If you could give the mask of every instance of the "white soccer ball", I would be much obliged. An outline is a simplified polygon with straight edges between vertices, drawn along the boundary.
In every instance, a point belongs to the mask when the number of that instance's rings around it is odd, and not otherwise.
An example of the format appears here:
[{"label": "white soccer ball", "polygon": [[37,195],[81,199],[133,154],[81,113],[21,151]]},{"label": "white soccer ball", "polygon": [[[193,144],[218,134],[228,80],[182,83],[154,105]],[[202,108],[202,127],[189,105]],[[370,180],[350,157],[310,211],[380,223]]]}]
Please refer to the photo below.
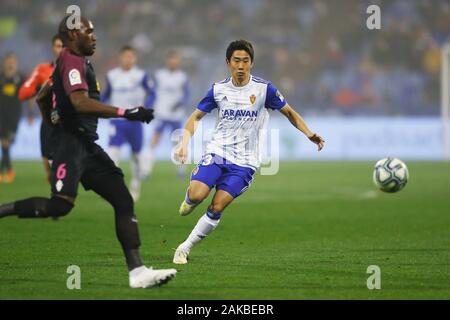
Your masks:
[{"label": "white soccer ball", "polygon": [[373,180],[376,186],[382,191],[392,193],[397,192],[404,188],[409,178],[409,173],[406,164],[402,161],[396,158],[389,158],[380,159],[375,165],[373,175]]}]

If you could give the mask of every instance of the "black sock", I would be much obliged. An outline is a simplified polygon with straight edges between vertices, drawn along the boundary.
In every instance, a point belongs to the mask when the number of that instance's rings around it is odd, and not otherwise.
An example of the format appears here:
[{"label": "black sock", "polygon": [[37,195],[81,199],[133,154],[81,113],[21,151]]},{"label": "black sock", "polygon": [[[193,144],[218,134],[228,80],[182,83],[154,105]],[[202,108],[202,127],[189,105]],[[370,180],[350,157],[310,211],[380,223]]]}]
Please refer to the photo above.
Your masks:
[{"label": "black sock", "polygon": [[0,218],[4,218],[3,217],[15,215],[14,204],[16,203],[7,203],[9,204],[0,205]]},{"label": "black sock", "polygon": [[14,214],[21,218],[42,218],[47,217],[47,211],[49,199],[41,197],[34,197],[22,200],[19,200],[14,203]]},{"label": "black sock", "polygon": [[132,249],[128,250],[124,249],[124,252],[128,269],[130,271],[134,269],[143,265],[140,255],[138,247],[137,249]]}]

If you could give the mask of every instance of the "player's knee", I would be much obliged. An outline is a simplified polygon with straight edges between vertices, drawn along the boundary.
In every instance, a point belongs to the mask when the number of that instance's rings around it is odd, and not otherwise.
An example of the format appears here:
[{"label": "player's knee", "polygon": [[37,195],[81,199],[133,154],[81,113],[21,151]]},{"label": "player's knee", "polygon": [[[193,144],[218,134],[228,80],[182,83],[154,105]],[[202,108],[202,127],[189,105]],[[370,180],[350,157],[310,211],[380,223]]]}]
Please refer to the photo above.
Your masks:
[{"label": "player's knee", "polygon": [[66,200],[60,197],[54,196],[50,199],[50,200],[48,204],[47,213],[48,216],[53,217],[59,217],[67,215],[72,209],[73,208],[73,204]]},{"label": "player's knee", "polygon": [[189,191],[188,196],[189,194],[189,200],[194,203],[199,203],[203,201],[208,195],[208,194],[201,190],[191,189],[190,187]]},{"label": "player's knee", "polygon": [[208,208],[209,211],[212,212],[216,213],[220,213],[224,210],[226,206],[223,202],[217,201],[213,201]]}]

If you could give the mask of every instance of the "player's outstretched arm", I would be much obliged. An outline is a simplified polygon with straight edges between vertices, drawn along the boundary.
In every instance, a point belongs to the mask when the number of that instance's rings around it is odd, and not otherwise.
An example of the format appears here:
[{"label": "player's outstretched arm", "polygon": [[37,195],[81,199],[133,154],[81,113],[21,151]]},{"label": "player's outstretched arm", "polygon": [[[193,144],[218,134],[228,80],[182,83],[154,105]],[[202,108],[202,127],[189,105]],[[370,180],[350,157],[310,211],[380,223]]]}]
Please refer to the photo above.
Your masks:
[{"label": "player's outstretched arm", "polygon": [[314,133],[309,129],[304,120],[291,106],[287,105],[280,109],[280,111],[283,115],[287,117],[294,127],[295,127],[307,136],[309,140],[316,144],[319,152],[324,146],[325,140],[321,137],[315,133]]},{"label": "player's outstretched arm", "polygon": [[206,113],[197,109],[190,116],[187,121],[185,125],[181,142],[175,151],[175,158],[182,163],[185,163],[187,156],[187,152],[190,139],[194,134],[197,128],[199,122],[206,114]]},{"label": "player's outstretched arm", "polygon": [[87,113],[94,114],[100,117],[105,118],[119,118],[123,117],[131,121],[139,121],[143,122],[148,123],[153,119],[153,109],[146,109],[142,106],[130,109],[126,109],[118,108],[104,104],[94,99],[89,98],[87,91],[83,90],[78,90],[80,91],[75,91],[70,94],[70,100],[73,106],[78,113]]}]

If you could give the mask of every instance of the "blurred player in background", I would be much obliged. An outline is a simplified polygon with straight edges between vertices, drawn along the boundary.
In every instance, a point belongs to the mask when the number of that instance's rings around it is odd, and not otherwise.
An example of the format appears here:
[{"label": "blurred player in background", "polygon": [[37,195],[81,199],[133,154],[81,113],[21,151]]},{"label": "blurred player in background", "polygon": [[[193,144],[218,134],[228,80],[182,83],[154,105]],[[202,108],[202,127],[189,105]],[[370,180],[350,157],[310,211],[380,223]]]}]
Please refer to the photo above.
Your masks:
[{"label": "blurred player in background", "polygon": [[0,183],[13,183],[16,174],[11,163],[10,148],[14,140],[20,119],[22,111],[21,103],[18,97],[18,91],[23,82],[23,78],[18,72],[18,63],[16,55],[12,53],[7,53],[3,60],[2,69],[0,73],[0,136],[2,155],[0,165]]},{"label": "blurred player in background", "polygon": [[[188,77],[186,73],[180,69],[181,59],[179,55],[176,51],[171,51],[167,53],[165,60],[165,68],[157,70],[154,74],[154,84],[156,95],[154,106],[156,123],[156,127],[153,135],[151,139],[149,150],[144,152],[143,173],[146,176],[150,175],[153,170],[155,162],[155,156],[156,148],[160,140],[163,133],[167,129],[170,135],[175,129],[181,129],[186,112],[186,107],[188,103],[189,96],[188,81]],[[178,177],[184,178],[185,172],[185,166],[181,164],[178,168]]]},{"label": "blurred player in background", "polygon": [[[51,86],[51,81],[50,77],[53,72],[56,60],[61,52],[63,47],[62,41],[58,34],[52,37],[52,48],[51,48],[53,59],[51,62],[44,63],[37,65],[29,77],[22,86],[19,91],[19,99],[22,101],[30,99],[36,96],[40,89],[44,86],[48,80]],[[50,161],[53,157],[53,151],[56,139],[55,137],[56,133],[53,126],[45,121],[42,120],[40,130],[41,156],[47,179],[50,184],[51,165]]]},{"label": "blurred player in background", "polygon": [[98,139],[97,130],[98,118],[124,118],[128,120],[149,123],[153,118],[153,111],[140,106],[130,109],[118,108],[101,103],[98,84],[93,67],[87,58],[95,53],[96,40],[93,23],[82,16],[80,25],[69,28],[67,21],[71,16],[67,16],[59,24],[59,33],[65,46],[58,59],[52,77],[53,83],[52,88],[48,84],[38,93],[38,104],[45,104],[45,109],[56,109],[59,114],[58,143],[54,153],[52,168],[52,194],[50,198],[34,197],[0,205],[0,217],[15,216],[22,218],[43,218],[66,215],[73,209],[80,181],[85,189],[94,191],[113,206],[115,214],[116,235],[121,244],[129,272],[129,285],[133,288],[153,287],[169,280],[176,275],[176,269],[156,270],[145,267],[140,256],[140,240],[133,200],[125,184],[122,172],[100,146],[94,142]]},{"label": "blurred player in background", "polygon": [[[146,107],[151,107],[154,99],[154,94],[148,74],[143,70],[136,66],[137,58],[135,50],[130,46],[125,46],[120,50],[119,61],[119,67],[112,69],[107,73],[105,89],[101,97],[101,102],[108,102],[113,105],[123,106],[125,108],[132,108],[137,105],[143,105]],[[109,155],[118,167],[120,159],[120,148],[124,143],[128,143],[131,147],[132,157],[131,165],[132,177],[130,185],[130,192],[135,202],[139,199],[142,179],[140,153],[142,148],[143,138],[143,130],[142,123],[125,121],[124,119],[114,119],[110,121]]]},{"label": "blurred player in background", "polygon": [[179,211],[182,216],[188,215],[199,204],[208,197],[211,189],[215,187],[216,191],[206,213],[200,219],[186,240],[178,246],[173,259],[174,264],[187,264],[188,254],[194,245],[202,240],[216,228],[220,221],[224,209],[249,188],[255,172],[260,165],[259,154],[259,142],[260,130],[264,129],[269,118],[268,109],[280,111],[291,123],[295,127],[317,145],[319,151],[324,147],[324,140],[316,134],[310,131],[303,119],[292,107],[288,105],[284,98],[273,84],[250,74],[254,61],[254,48],[248,41],[240,40],[230,43],[226,51],[226,61],[231,77],[213,85],[186,123],[182,141],[180,145],[176,150],[175,158],[182,162],[186,162],[189,140],[195,131],[197,123],[208,113],[218,108],[218,117],[215,130],[212,138],[207,145],[206,153],[201,161],[191,174],[191,181]]}]

